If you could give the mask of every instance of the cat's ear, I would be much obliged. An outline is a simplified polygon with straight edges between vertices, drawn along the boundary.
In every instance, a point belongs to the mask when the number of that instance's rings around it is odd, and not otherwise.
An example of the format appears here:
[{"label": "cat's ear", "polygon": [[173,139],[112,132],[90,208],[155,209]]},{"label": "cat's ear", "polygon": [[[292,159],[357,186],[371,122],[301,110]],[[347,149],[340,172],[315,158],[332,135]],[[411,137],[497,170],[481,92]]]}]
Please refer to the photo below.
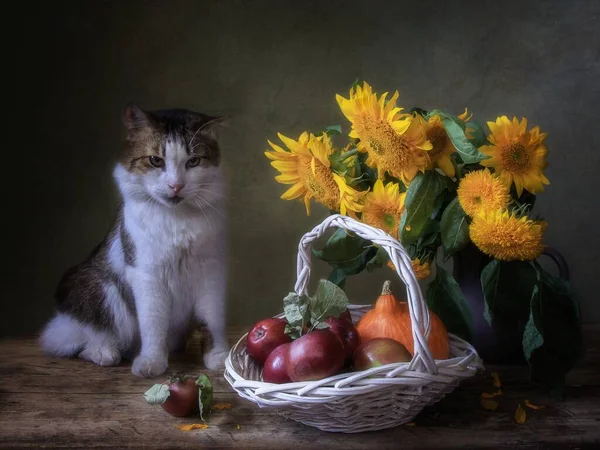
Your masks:
[{"label": "cat's ear", "polygon": [[219,137],[221,129],[225,124],[226,118],[222,116],[214,116],[202,115],[200,119],[195,122],[195,124],[200,132],[204,135],[216,141]]},{"label": "cat's ear", "polygon": [[125,125],[129,131],[134,131],[142,129],[150,126],[150,119],[147,113],[145,112],[135,104],[128,104],[125,108],[123,114],[123,120]]}]

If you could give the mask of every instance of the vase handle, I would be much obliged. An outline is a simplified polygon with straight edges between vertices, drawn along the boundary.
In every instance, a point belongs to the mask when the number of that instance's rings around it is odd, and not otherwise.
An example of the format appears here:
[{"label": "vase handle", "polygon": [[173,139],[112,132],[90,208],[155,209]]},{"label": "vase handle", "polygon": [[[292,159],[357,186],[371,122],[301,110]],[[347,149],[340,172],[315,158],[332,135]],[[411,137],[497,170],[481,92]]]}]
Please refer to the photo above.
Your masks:
[{"label": "vase handle", "polygon": [[563,255],[559,251],[552,247],[546,247],[542,253],[543,254],[549,257],[554,261],[558,268],[560,277],[569,282],[570,273],[569,275],[569,267],[567,262]]}]

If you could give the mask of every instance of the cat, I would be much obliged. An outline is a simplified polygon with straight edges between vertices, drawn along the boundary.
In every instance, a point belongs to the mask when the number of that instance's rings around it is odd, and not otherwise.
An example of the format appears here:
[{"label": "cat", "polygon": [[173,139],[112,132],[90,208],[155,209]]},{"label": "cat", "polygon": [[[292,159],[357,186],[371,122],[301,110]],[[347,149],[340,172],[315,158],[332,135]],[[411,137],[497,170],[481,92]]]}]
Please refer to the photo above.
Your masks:
[{"label": "cat", "polygon": [[40,338],[41,347],[48,354],[61,357],[78,357],[101,366],[118,365],[122,358],[133,359],[132,374],[142,377],[155,377],[165,372],[168,366],[168,355],[182,346],[189,332],[196,324],[203,323],[211,336],[212,348],[202,356],[207,369],[221,368],[228,352],[225,329],[226,317],[226,225],[224,181],[220,166],[220,151],[217,141],[218,118],[182,109],[148,111],[129,104],[123,114],[127,135],[113,174],[120,191],[122,199],[114,224],[107,236],[91,253],[88,258],[65,273],[56,290],[57,313],[44,328]]}]

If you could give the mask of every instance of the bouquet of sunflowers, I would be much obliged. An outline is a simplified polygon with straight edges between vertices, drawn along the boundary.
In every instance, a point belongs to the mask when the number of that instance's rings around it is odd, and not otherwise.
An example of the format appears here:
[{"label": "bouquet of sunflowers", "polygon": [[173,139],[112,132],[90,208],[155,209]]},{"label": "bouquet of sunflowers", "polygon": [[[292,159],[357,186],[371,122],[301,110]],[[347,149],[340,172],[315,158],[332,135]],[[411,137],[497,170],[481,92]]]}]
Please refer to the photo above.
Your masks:
[{"label": "bouquet of sunflowers", "polygon": [[[264,153],[279,173],[275,178],[279,183],[291,185],[280,197],[285,200],[302,199],[309,216],[313,199],[333,212],[348,215],[387,232],[401,242],[412,257],[414,274],[421,280],[433,277],[427,289],[427,303],[453,333],[470,340],[473,334],[473,315],[456,279],[438,263],[459,253],[468,246],[475,246],[490,259],[481,272],[481,287],[485,301],[485,318],[492,326],[497,317],[504,317],[524,308],[528,317],[522,333],[522,351],[531,367],[533,378],[560,390],[566,373],[579,357],[581,344],[578,307],[568,282],[547,272],[535,261],[545,248],[543,237],[548,223],[531,213],[536,196],[549,182],[544,173],[548,151],[544,143],[546,136],[538,127],[528,128],[527,120],[503,116],[487,123],[489,133],[467,112],[455,115],[438,110],[413,109],[407,112],[397,105],[399,93],[377,95],[368,84],[355,82],[347,97],[335,96],[341,111],[351,124],[345,140],[342,125],[330,126],[318,133],[303,132],[296,140],[278,133],[281,144],[268,141],[271,148]],[[343,288],[348,276],[386,266],[393,268],[385,251],[344,230],[338,230],[315,255],[330,264],[332,270],[329,279]]]}]

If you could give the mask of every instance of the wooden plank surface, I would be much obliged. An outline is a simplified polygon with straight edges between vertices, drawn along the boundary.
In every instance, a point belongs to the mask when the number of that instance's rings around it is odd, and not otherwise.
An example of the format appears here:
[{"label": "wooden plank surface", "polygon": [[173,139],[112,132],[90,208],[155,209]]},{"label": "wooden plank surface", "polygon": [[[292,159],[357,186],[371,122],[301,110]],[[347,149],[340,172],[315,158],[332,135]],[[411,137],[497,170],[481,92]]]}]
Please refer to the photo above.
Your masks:
[{"label": "wooden plank surface", "polygon": [[[526,448],[555,447],[580,448],[600,444],[600,326],[588,326],[586,330],[586,354],[578,366],[568,376],[568,398],[562,402],[552,401],[543,390],[529,384],[525,367],[488,367],[502,377],[504,396],[497,398],[501,406],[495,411],[486,411],[479,404],[480,393],[493,391],[488,373],[464,382],[453,394],[423,411],[415,420],[415,425],[374,432],[354,434],[328,433],[282,418],[270,410],[262,409],[238,396],[218,372],[204,371],[198,343],[191,345],[185,354],[172,358],[170,370],[193,374],[208,373],[215,387],[214,403],[232,403],[232,409],[212,411],[208,419],[209,429],[183,432],[174,425],[199,422],[190,418],[175,419],[144,401],[142,393],[156,381],[139,379],[131,375],[128,362],[113,368],[101,368],[80,360],[56,359],[42,355],[33,339],[4,340],[0,342],[0,448],[34,447],[91,448],[249,448],[272,449],[299,448],[353,449],[378,448],[503,448],[519,446]],[[517,424],[513,418],[515,408],[526,399],[547,407],[538,411],[527,409],[527,423]],[[231,342],[241,336],[242,328],[230,329]]]}]

